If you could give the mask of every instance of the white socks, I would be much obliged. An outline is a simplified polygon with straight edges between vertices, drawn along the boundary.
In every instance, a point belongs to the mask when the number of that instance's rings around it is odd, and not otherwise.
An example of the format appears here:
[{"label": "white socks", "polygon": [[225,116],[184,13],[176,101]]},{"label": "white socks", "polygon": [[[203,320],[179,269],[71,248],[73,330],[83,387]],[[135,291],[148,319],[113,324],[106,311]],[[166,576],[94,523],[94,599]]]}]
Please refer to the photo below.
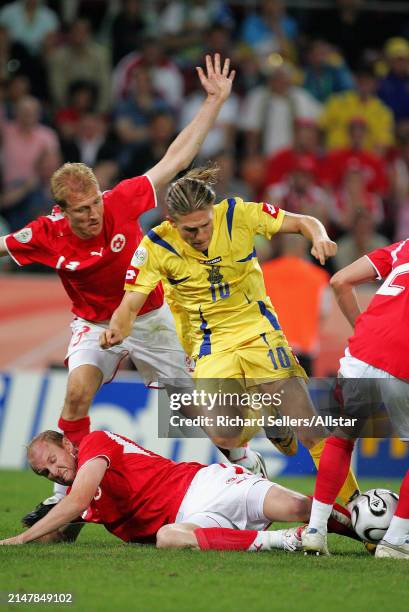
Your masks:
[{"label": "white socks", "polygon": [[57,483],[54,483],[54,489],[53,487],[54,492],[54,496],[59,498],[59,500],[66,496],[66,492],[68,487]]},{"label": "white socks", "polygon": [[320,502],[314,498],[312,504],[311,513],[309,522],[308,527],[310,529],[316,529],[322,534],[327,534],[327,524],[333,508],[333,504],[327,504]]},{"label": "white socks", "polygon": [[287,530],[276,530],[274,531],[258,531],[255,539],[248,549],[248,551],[257,552],[274,549],[287,549],[286,542],[284,535]]},{"label": "white socks", "polygon": [[390,544],[399,545],[403,544],[409,537],[409,519],[406,519],[395,516],[393,516],[392,520],[388,529],[383,538],[385,540]]},{"label": "white socks", "polygon": [[229,461],[235,464],[245,468],[251,471],[258,465],[258,461],[256,453],[250,449],[249,445],[245,445],[245,446],[229,450]]}]

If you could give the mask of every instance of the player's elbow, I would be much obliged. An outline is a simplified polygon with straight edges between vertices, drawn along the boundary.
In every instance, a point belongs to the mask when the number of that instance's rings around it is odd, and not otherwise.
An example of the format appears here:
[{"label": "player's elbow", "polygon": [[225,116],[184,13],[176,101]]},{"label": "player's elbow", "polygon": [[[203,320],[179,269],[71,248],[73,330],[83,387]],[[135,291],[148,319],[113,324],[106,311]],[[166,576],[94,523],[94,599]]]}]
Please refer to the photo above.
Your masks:
[{"label": "player's elbow", "polygon": [[330,285],[333,291],[336,293],[343,289],[345,286],[349,284],[347,280],[346,276],[342,270],[340,270],[333,275],[330,280]]}]

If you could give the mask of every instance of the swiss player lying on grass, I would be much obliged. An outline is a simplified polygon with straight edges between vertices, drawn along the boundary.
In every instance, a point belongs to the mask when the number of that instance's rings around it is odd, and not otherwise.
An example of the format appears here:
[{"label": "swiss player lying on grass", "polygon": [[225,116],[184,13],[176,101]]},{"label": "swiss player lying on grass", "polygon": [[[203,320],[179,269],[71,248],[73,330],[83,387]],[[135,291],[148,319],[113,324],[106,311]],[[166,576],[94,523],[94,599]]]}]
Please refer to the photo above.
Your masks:
[{"label": "swiss player lying on grass", "polygon": [[[51,480],[71,487],[69,494],[44,517],[26,531],[12,538],[1,541],[0,544],[23,544],[49,536],[47,541],[62,540],[65,526],[81,517],[83,521],[103,524],[107,530],[126,542],[155,543],[158,548],[192,548],[260,551],[275,548],[291,551],[301,550],[301,527],[274,531],[263,531],[274,521],[296,522],[305,523],[310,516],[311,500],[302,494],[286,489],[238,466],[221,464],[176,463],[143,448],[125,437],[105,431],[95,431],[86,436],[77,449],[68,438],[54,431],[45,431],[32,440],[28,448],[28,460],[34,472]],[[335,505],[329,527],[337,532],[355,537],[349,528],[349,512],[342,507]]]}]

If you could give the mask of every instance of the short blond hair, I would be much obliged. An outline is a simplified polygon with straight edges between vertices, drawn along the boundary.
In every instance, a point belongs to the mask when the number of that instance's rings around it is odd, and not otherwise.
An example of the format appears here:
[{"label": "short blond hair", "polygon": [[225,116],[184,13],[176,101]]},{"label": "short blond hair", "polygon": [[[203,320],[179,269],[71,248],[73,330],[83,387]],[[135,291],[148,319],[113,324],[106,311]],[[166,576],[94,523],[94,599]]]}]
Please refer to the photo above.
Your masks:
[{"label": "short blond hair", "polygon": [[45,442],[54,444],[60,447],[63,447],[63,434],[59,432],[51,430],[47,430],[42,432],[33,438],[30,442],[27,447],[27,457],[31,466],[30,459],[30,455],[32,451],[34,446],[41,442]]},{"label": "short blond hair", "polygon": [[55,202],[64,210],[67,205],[67,198],[74,193],[87,193],[91,187],[98,187],[98,182],[92,169],[85,164],[81,163],[64,163],[59,169],[55,171],[51,178],[51,191]]}]

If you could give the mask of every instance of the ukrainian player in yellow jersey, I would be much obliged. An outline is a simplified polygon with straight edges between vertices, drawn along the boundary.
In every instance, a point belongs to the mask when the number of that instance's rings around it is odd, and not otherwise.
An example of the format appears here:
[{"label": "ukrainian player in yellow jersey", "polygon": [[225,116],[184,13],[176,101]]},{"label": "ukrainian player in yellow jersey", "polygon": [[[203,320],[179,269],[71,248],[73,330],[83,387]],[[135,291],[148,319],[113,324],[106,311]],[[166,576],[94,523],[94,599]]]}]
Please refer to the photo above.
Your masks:
[{"label": "ukrainian player in yellow jersey", "polygon": [[[279,411],[288,417],[309,418],[315,413],[305,383],[306,375],[290,349],[270,300],[266,294],[263,278],[254,247],[254,239],[257,233],[271,239],[275,233],[301,233],[312,242],[311,254],[323,264],[336,253],[336,244],[330,240],[322,223],[313,217],[288,213],[273,204],[244,202],[240,197],[231,197],[215,205],[215,193],[212,187],[217,177],[217,167],[194,169],[172,184],[167,194],[168,220],[148,232],[136,250],[127,273],[124,299],[112,318],[108,329],[101,334],[101,347],[106,348],[118,344],[129,334],[134,320],[149,294],[161,280],[172,289],[172,299],[185,318],[184,341],[196,363],[194,374],[195,379],[240,379],[248,389],[261,389],[272,396],[279,391],[283,398]],[[254,435],[255,430],[235,428],[234,434],[222,428],[204,428],[217,446],[228,449],[241,445]],[[321,448],[320,438],[306,427],[294,427],[298,439],[319,456]],[[343,497],[347,499],[356,490],[356,481],[352,478]]]}]

